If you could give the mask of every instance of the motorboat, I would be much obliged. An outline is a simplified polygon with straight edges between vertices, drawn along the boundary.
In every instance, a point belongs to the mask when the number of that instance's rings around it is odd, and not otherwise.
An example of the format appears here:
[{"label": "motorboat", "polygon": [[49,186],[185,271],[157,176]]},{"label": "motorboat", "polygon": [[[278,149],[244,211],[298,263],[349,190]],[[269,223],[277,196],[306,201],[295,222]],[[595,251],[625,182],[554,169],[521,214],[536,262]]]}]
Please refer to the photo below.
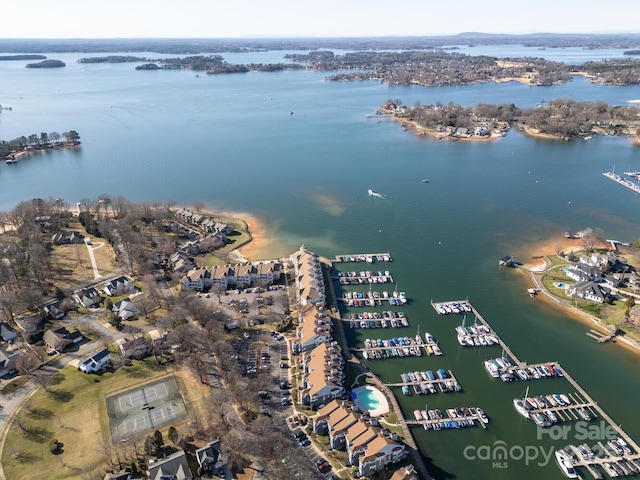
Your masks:
[{"label": "motorboat", "polygon": [[559,467],[563,474],[568,478],[578,478],[578,475],[575,469],[573,461],[573,457],[569,455],[563,450],[558,450],[554,452]]}]

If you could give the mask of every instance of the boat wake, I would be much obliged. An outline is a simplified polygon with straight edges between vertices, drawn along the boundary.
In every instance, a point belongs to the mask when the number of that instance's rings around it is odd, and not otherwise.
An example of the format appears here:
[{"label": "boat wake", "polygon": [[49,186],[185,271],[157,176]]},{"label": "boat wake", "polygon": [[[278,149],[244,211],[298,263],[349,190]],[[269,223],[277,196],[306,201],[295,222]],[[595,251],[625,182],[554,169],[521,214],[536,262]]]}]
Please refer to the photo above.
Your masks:
[{"label": "boat wake", "polygon": [[383,199],[387,197],[387,196],[377,192],[371,189],[368,189],[368,195],[372,197],[379,198]]}]

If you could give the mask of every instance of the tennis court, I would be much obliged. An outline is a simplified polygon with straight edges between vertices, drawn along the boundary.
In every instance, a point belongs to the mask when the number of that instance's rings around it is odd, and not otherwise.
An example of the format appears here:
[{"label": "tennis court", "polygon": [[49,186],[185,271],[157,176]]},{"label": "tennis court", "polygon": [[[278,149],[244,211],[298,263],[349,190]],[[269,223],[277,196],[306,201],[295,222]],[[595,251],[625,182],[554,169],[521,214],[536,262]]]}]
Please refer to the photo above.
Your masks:
[{"label": "tennis court", "polygon": [[170,376],[149,384],[144,385],[106,398],[107,409],[111,431],[113,438],[124,438],[133,433],[145,433],[166,425],[171,422],[185,417],[187,413],[181,394],[174,378]]}]

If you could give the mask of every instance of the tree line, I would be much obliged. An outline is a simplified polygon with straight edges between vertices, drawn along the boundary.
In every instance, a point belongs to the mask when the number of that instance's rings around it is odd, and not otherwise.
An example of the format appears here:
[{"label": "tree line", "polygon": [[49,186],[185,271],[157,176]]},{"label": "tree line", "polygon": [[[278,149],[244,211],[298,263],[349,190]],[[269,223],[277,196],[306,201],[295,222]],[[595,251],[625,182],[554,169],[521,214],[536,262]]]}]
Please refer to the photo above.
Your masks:
[{"label": "tree line", "polygon": [[569,99],[556,99],[532,108],[521,109],[514,104],[496,104],[480,103],[474,107],[465,107],[451,102],[447,104],[422,105],[418,102],[412,107],[403,107],[401,100],[388,100],[382,108],[386,111],[391,111],[396,117],[405,118],[424,128],[435,130],[447,128],[465,128],[471,131],[477,126],[482,125],[489,129],[499,128],[506,129],[513,127],[534,129],[536,133],[548,134],[562,138],[584,137],[595,134],[628,135],[640,135],[640,108],[632,106],[611,106],[604,102],[576,101]]},{"label": "tree line", "polygon": [[34,150],[50,148],[58,146],[63,146],[62,137],[67,144],[76,145],[80,143],[80,136],[76,130],[70,130],[61,134],[56,131],[48,133],[42,131],[39,135],[34,133],[28,136],[21,136],[8,141],[0,140],[0,157],[5,159],[10,158],[17,153],[27,150]]}]

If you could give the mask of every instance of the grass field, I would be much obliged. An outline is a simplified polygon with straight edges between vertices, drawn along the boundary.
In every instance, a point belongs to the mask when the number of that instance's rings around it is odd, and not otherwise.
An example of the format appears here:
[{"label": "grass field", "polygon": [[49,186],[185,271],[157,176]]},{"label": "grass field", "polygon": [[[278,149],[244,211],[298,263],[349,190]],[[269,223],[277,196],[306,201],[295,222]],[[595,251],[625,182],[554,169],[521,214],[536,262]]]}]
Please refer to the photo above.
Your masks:
[{"label": "grass field", "polygon": [[[153,362],[135,361],[130,367],[125,367],[114,373],[106,373],[102,375],[86,375],[71,367],[67,367],[53,377],[53,383],[49,388],[50,392],[39,389],[15,417],[9,429],[2,454],[2,462],[6,478],[10,480],[38,480],[77,479],[91,472],[102,472],[107,463],[100,444],[110,441],[109,423],[106,408],[105,397],[117,392],[121,392],[152,381],[171,373],[167,368],[156,366]],[[203,394],[185,372],[175,371],[176,379],[187,403],[190,399],[199,401]],[[48,443],[53,437],[62,443],[62,453],[55,455],[49,452]]]}]

